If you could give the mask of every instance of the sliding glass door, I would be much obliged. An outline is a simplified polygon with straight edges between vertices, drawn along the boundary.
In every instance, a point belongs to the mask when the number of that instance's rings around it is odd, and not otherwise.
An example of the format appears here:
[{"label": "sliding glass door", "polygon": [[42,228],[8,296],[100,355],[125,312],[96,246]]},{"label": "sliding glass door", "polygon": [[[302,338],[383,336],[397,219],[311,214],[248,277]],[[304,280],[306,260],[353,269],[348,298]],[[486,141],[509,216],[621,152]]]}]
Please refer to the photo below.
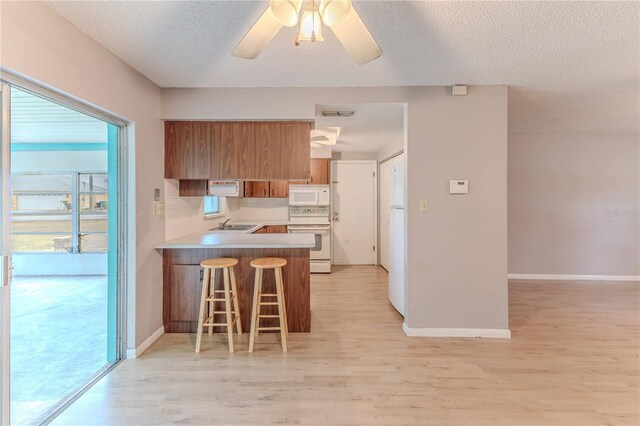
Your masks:
[{"label": "sliding glass door", "polygon": [[4,426],[10,424],[10,332],[10,292],[11,270],[10,243],[10,215],[8,207],[10,203],[10,148],[9,127],[10,99],[9,86],[0,82],[0,168],[0,220],[0,254],[1,258],[0,267],[0,386],[0,423]]},{"label": "sliding glass door", "polygon": [[21,88],[2,84],[2,91],[2,215],[2,298],[1,302],[2,382],[2,422],[14,424],[38,424],[52,417],[72,401],[77,395],[122,357],[119,341],[120,313],[118,270],[122,267],[118,241],[122,239],[124,224],[118,221],[119,127]]}]

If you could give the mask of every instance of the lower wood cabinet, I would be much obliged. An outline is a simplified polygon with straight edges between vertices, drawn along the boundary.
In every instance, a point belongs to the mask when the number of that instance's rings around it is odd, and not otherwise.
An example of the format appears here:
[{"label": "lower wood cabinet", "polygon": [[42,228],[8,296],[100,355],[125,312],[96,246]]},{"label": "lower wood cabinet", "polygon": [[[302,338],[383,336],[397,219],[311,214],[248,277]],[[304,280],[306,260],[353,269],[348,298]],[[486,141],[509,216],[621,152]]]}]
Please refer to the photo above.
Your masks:
[{"label": "lower wood cabinet", "polygon": [[[310,252],[308,248],[283,249],[279,248],[257,248],[237,249],[215,248],[200,248],[196,249],[164,249],[162,254],[163,258],[163,323],[166,333],[193,333],[197,331],[199,308],[202,286],[199,264],[205,259],[225,257],[236,258],[239,263],[234,268],[236,277],[242,325],[243,330],[248,333],[250,329],[252,313],[253,288],[255,277],[255,269],[249,263],[253,260],[261,257],[279,257],[287,260],[287,266],[283,268],[283,283],[287,312],[288,327],[290,332],[309,332],[311,323],[310,298]],[[264,291],[272,294],[275,290],[274,273],[264,273]],[[262,318],[261,326],[270,327],[279,325],[278,318]],[[216,289],[223,289],[222,271],[216,270]],[[273,315],[272,306],[263,306],[262,314]],[[216,301],[215,311],[223,310],[224,304]],[[226,332],[225,327],[216,327],[213,332]],[[219,316],[216,321],[223,321],[223,316]]]},{"label": "lower wood cabinet", "polygon": [[202,277],[200,265],[174,265],[170,266],[170,280],[172,284],[170,288],[171,292],[171,300],[176,301],[171,304],[169,315],[171,321],[198,321],[199,305],[202,288]]},{"label": "lower wood cabinet", "polygon": [[287,233],[287,226],[285,225],[267,225],[254,232],[255,233],[257,234],[262,233]]}]

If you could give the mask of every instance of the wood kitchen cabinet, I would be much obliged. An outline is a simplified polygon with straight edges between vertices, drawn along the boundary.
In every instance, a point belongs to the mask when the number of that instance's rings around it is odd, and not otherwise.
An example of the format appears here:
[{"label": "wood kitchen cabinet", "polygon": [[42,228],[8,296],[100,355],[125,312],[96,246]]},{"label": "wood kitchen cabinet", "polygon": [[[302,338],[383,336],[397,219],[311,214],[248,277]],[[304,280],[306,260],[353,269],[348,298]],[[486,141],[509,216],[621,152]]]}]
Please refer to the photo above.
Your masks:
[{"label": "wood kitchen cabinet", "polygon": [[[311,324],[310,295],[310,253],[308,248],[246,248],[242,249],[224,248],[196,248],[194,249],[163,249],[163,325],[166,333],[193,333],[197,331],[199,307],[202,288],[202,283],[200,263],[205,259],[227,257],[237,259],[239,263],[234,269],[237,283],[238,299],[241,314],[242,328],[248,333],[251,324],[255,271],[250,264],[252,260],[262,257],[279,257],[287,260],[287,266],[282,269],[284,295],[286,306],[288,328],[290,332],[309,332]],[[268,293],[275,293],[274,273],[264,273],[263,290]],[[261,327],[271,327],[280,325],[278,318],[262,318]],[[216,289],[221,289],[223,284],[222,270],[216,270]],[[273,306],[263,306],[261,313],[265,315],[272,315],[276,313]],[[224,303],[216,302],[215,311],[224,310]],[[225,327],[215,327],[213,331],[226,333]],[[218,316],[215,322],[223,322],[222,316]]]},{"label": "wood kitchen cabinet", "polygon": [[330,171],[330,159],[310,159],[310,180],[306,181],[290,181],[289,184],[312,184],[316,185],[325,184],[329,184]]},{"label": "wood kitchen cabinet", "polygon": [[165,313],[170,321],[175,322],[192,322],[198,320],[199,306],[200,297],[202,289],[202,277],[200,265],[179,265],[175,264],[170,266],[170,281],[174,284],[170,287],[171,299],[181,302],[170,305],[169,311]]},{"label": "wood kitchen cabinet", "polygon": [[268,226],[264,226],[253,233],[255,234],[272,233],[270,234],[279,233],[287,233],[287,226],[285,225],[266,225]]},{"label": "wood kitchen cabinet", "polygon": [[278,181],[269,181],[270,189],[270,198],[288,198],[288,190],[289,182],[280,180]]},{"label": "wood kitchen cabinet", "polygon": [[249,198],[266,198],[270,197],[270,185],[269,181],[244,181],[244,197]]},{"label": "wood kitchen cabinet", "polygon": [[222,122],[200,121],[166,121],[165,126],[165,179],[256,180],[290,180],[295,179],[306,180],[310,179],[310,122]]},{"label": "wood kitchen cabinet", "polygon": [[206,196],[208,192],[208,180],[179,180],[179,197],[197,197]]},{"label": "wood kitchen cabinet", "polygon": [[311,171],[311,175],[310,184],[329,184],[329,177],[330,159],[311,159],[311,163],[310,165]]},{"label": "wood kitchen cabinet", "polygon": [[244,181],[244,198],[288,198],[288,181],[282,180],[276,181]]}]

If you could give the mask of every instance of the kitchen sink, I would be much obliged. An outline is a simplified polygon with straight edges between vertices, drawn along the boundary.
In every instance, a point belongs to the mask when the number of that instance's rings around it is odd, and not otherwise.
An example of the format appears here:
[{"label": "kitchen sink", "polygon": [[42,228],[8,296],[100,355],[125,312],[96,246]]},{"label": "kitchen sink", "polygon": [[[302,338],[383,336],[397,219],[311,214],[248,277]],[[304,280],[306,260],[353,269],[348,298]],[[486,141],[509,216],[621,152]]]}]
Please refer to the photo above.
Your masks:
[{"label": "kitchen sink", "polygon": [[251,229],[257,226],[258,225],[246,224],[231,224],[229,225],[225,225],[224,227],[220,228],[219,227],[213,228],[210,230],[231,231],[242,231]]}]

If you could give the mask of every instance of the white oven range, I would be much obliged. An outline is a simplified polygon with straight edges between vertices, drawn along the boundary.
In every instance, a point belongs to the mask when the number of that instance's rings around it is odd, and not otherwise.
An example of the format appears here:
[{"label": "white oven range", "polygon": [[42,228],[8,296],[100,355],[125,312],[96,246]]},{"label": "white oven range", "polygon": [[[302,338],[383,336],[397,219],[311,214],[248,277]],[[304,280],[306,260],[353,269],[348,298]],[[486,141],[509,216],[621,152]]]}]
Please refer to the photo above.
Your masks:
[{"label": "white oven range", "polygon": [[310,265],[311,273],[331,273],[331,225],[329,219],[329,206],[310,206],[306,207],[298,206],[289,206],[289,218],[288,233],[310,233],[315,234],[316,246],[310,249]]}]

